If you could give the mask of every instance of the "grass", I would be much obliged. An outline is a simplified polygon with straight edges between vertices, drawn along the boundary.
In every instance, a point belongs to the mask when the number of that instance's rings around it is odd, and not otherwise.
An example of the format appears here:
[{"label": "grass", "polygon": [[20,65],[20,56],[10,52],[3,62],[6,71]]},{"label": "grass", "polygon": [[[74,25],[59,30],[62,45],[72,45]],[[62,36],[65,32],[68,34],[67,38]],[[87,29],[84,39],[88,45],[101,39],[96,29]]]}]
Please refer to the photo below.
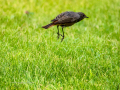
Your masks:
[{"label": "grass", "polygon": [[[119,0],[58,0],[23,0],[25,1],[17,0],[5,0],[0,2],[0,47],[0,89],[8,89],[12,90],[16,89],[20,90],[33,89],[37,90],[41,89],[50,90],[95,90],[120,90],[120,5]],[[65,40],[61,43],[61,39],[57,40],[57,31],[56,27],[52,27],[46,30],[41,28],[44,25],[48,24],[55,16],[64,11],[73,11],[78,12],[80,11],[85,13],[89,18],[82,21],[70,27],[65,28]],[[27,9],[32,14],[27,15],[24,13]]]}]

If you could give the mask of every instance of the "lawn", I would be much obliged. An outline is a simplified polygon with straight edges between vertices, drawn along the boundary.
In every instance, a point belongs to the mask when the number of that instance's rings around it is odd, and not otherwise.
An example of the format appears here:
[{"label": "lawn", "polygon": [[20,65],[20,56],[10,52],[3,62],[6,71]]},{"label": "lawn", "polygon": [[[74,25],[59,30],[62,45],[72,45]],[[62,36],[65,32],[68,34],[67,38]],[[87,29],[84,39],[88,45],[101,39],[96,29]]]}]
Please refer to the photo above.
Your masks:
[{"label": "lawn", "polygon": [[[1,0],[0,3],[0,90],[120,90],[120,0]],[[54,19],[56,16],[65,11],[83,12],[90,18],[86,18],[80,22],[75,24],[70,27],[64,28],[65,35],[65,39],[61,43],[61,39],[57,40],[57,28],[56,26],[46,29],[40,28],[43,26],[50,23],[50,20]],[[24,11],[28,11],[31,12],[27,15]],[[61,27],[59,32],[62,33]]]}]

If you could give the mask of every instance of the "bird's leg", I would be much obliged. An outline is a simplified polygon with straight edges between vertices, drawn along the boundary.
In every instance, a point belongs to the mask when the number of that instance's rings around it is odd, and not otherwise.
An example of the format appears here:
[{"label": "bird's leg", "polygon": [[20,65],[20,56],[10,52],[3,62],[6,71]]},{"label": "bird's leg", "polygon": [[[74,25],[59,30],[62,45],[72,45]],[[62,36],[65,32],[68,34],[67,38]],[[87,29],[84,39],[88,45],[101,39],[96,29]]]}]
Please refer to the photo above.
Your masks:
[{"label": "bird's leg", "polygon": [[61,41],[62,42],[64,38],[64,33],[63,28],[65,27],[62,27],[62,31],[63,33]]},{"label": "bird's leg", "polygon": [[57,35],[58,38],[59,40],[59,34],[60,36],[59,31],[59,25],[57,25],[58,33],[57,32],[58,36]]},{"label": "bird's leg", "polygon": [[60,34],[62,36],[59,32],[59,25],[57,25],[58,33],[57,32],[58,36],[57,35],[58,38],[59,39]]}]

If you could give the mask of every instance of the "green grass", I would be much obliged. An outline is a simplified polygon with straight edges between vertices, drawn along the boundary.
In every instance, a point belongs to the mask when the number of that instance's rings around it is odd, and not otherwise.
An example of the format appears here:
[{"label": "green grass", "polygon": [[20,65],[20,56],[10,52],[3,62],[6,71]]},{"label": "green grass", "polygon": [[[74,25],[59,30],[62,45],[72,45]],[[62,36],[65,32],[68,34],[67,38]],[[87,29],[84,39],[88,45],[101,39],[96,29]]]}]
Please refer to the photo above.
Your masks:
[{"label": "green grass", "polygon": [[[30,89],[41,90],[39,89],[52,90],[120,90],[120,4],[119,0],[38,0],[6,0],[1,0],[0,3],[0,89],[15,90],[13,89],[24,90]],[[82,21],[76,24],[71,27],[64,28],[65,34],[65,38],[62,43],[60,39],[57,40],[57,27],[52,27],[46,30],[47,29],[40,28],[44,25],[48,24],[54,17],[60,13],[65,11],[84,12],[89,18]],[[33,13],[27,16],[24,12],[27,10]],[[62,30],[59,32],[62,33]]]}]

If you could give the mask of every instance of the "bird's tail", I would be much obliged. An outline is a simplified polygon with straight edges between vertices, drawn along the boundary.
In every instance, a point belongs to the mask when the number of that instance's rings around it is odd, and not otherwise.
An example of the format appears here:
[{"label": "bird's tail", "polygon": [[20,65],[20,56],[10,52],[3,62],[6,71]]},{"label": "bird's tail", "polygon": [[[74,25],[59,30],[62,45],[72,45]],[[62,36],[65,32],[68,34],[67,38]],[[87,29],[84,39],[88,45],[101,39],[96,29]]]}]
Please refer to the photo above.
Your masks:
[{"label": "bird's tail", "polygon": [[41,28],[45,28],[46,29],[52,27],[50,26],[54,26],[54,24],[52,23],[49,24],[44,26]]}]

